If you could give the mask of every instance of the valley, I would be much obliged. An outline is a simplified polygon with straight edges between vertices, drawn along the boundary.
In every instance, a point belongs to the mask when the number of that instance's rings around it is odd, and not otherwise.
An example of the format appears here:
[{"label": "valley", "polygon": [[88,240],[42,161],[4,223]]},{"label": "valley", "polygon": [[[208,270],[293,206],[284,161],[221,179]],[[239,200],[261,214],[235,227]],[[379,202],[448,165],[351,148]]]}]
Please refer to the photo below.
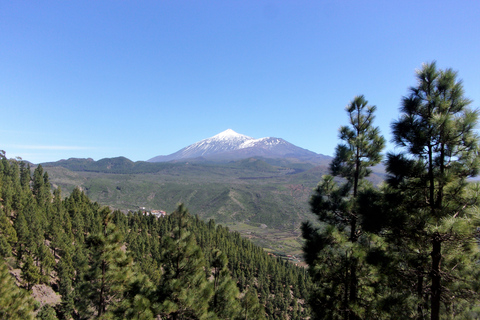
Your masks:
[{"label": "valley", "polygon": [[[175,209],[178,203],[182,203],[195,215],[206,221],[212,219],[249,239],[269,252],[300,256],[302,243],[300,228],[301,223],[307,220],[314,221],[308,202],[313,189],[328,170],[328,162],[315,164],[286,159],[251,158],[226,162],[211,162],[197,159],[183,162],[168,162],[162,163],[134,162],[122,157],[96,161],[85,159],[72,159],[42,164],[54,187],[60,187],[64,196],[68,196],[77,185],[94,201],[123,211],[154,210],[163,210],[169,213]],[[381,179],[380,173],[372,177],[373,183],[379,183]]]}]

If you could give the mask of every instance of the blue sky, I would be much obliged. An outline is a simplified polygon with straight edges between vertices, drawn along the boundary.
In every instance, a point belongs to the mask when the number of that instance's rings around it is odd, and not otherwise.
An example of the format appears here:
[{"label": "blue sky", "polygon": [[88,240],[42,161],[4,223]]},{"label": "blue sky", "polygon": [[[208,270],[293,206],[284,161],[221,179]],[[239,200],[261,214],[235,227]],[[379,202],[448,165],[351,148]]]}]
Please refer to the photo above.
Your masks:
[{"label": "blue sky", "polygon": [[390,122],[397,117],[400,99],[415,82],[415,70],[425,62],[436,60],[440,68],[454,68],[463,80],[466,96],[474,100],[473,107],[480,107],[480,1],[346,1],[338,0],[300,1],[258,0],[180,1],[25,1],[0,1],[0,149],[5,150],[8,157],[20,157],[34,163],[60,160],[72,157],[100,159],[108,157],[123,156],[135,161],[172,153],[185,146],[230,128],[240,133],[256,138],[271,136],[283,138],[297,146],[331,156],[338,141],[338,128],[348,123],[345,107],[355,95],[364,94],[369,102],[378,107],[376,122],[387,139],[391,139]]}]

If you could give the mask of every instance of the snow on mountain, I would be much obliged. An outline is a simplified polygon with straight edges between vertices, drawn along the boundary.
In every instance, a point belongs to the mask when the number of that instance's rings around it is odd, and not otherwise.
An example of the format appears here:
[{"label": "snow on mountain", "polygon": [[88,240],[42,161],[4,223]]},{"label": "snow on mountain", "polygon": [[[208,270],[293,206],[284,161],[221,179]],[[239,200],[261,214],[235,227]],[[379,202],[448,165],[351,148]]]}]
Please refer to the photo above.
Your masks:
[{"label": "snow on mountain", "polygon": [[223,141],[232,140],[250,140],[254,138],[252,138],[238,133],[231,129],[228,129],[210,138],[205,140]]},{"label": "snow on mountain", "polygon": [[197,158],[201,157],[211,159],[238,159],[256,156],[260,156],[269,158],[294,157],[315,157],[317,154],[308,150],[298,147],[282,139],[270,137],[255,139],[251,137],[237,133],[231,129],[228,129],[210,138],[205,139],[195,143],[167,156],[158,156],[148,160],[150,162],[163,162],[177,160]]},{"label": "snow on mountain", "polygon": [[238,149],[241,145],[247,141],[255,140],[253,138],[237,133],[231,129],[228,129],[210,138],[202,140],[187,147],[181,150],[182,158],[189,158],[196,157],[224,152]]},{"label": "snow on mountain", "polygon": [[246,141],[239,146],[239,149],[248,148],[263,145],[263,147],[270,146],[270,147],[281,144],[285,144],[286,142],[285,140],[277,138],[273,138],[270,137],[266,138],[254,139]]}]

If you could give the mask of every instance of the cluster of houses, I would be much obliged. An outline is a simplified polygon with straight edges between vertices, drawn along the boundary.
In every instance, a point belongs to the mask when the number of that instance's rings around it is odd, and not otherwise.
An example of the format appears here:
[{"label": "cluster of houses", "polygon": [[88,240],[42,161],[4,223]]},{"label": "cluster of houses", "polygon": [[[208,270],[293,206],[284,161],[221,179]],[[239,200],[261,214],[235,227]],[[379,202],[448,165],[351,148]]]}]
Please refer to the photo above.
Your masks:
[{"label": "cluster of houses", "polygon": [[147,211],[145,207],[140,207],[140,211],[141,209],[144,215],[152,215],[156,217],[157,219],[163,217],[164,217],[168,214],[165,211],[161,210],[153,210]]}]

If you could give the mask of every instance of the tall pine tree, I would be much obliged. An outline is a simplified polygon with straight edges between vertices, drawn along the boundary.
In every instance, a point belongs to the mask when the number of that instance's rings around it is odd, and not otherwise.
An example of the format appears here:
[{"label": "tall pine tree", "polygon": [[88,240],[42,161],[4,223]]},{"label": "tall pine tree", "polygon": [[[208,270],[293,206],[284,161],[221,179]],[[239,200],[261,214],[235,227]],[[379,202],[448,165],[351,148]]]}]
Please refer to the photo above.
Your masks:
[{"label": "tall pine tree", "polygon": [[212,262],[213,274],[213,281],[214,285],[213,290],[213,297],[210,302],[210,309],[216,314],[219,319],[235,319],[239,314],[240,310],[239,297],[240,293],[235,283],[231,277],[227,267],[228,263],[228,259],[226,255],[218,249],[214,249],[212,253],[213,258]]},{"label": "tall pine tree", "polygon": [[101,231],[88,237],[87,243],[92,253],[89,260],[89,267],[84,280],[85,281],[81,289],[82,294],[80,307],[81,313],[84,317],[91,317],[93,311],[94,315],[98,317],[105,315],[109,307],[117,302],[118,299],[122,294],[132,275],[132,263],[122,248],[123,244],[121,234],[117,231],[115,225],[111,222],[112,214],[109,208],[104,208],[100,213],[102,220],[102,226]]},{"label": "tall pine tree", "polygon": [[[341,126],[339,136],[342,141],[337,147],[330,168],[331,176],[325,176],[315,190],[310,202],[312,212],[317,216],[319,221],[323,224],[321,228],[315,228],[309,223],[304,223],[302,229],[303,235],[306,240],[304,247],[305,257],[315,285],[310,301],[315,318],[320,319],[353,319],[368,318],[373,311],[372,298],[369,289],[375,279],[371,276],[369,267],[364,261],[368,240],[359,223],[358,199],[359,191],[369,187],[365,179],[371,172],[370,168],[381,161],[381,152],[385,143],[377,127],[373,126],[375,106],[368,105],[368,101],[362,96],[356,96],[346,108],[349,118],[350,126]],[[339,185],[332,176],[339,176],[345,179],[345,183]]]},{"label": "tall pine tree", "polygon": [[[407,261],[410,268],[418,268],[417,279],[418,317],[423,318],[430,310],[430,319],[435,320],[441,319],[441,314],[453,314],[459,311],[452,311],[452,304],[459,305],[458,301],[472,301],[471,286],[473,280],[467,271],[478,262],[478,248],[475,237],[480,216],[476,208],[479,198],[479,187],[470,187],[467,178],[477,175],[480,165],[478,154],[478,137],[475,131],[479,112],[469,108],[471,101],[465,97],[462,82],[457,79],[457,72],[450,69],[439,70],[434,62],[423,65],[417,72],[417,85],[410,88],[408,95],[403,98],[400,118],[392,124],[395,144],[404,152],[388,155],[387,168],[389,175],[390,199],[395,199],[393,205],[405,211],[395,210],[390,222],[390,230],[399,232],[403,230],[403,248],[409,248],[417,253],[418,258]],[[411,221],[417,222],[412,226]]]},{"label": "tall pine tree", "polygon": [[173,220],[176,225],[170,237],[166,237],[164,245],[163,260],[163,265],[164,271],[159,288],[159,302],[161,305],[161,312],[162,318],[177,320],[184,319],[205,319],[209,316],[208,305],[213,293],[211,284],[207,281],[205,272],[206,264],[202,250],[197,244],[194,235],[186,230],[189,218],[189,214],[183,205],[180,205],[172,215]]}]

